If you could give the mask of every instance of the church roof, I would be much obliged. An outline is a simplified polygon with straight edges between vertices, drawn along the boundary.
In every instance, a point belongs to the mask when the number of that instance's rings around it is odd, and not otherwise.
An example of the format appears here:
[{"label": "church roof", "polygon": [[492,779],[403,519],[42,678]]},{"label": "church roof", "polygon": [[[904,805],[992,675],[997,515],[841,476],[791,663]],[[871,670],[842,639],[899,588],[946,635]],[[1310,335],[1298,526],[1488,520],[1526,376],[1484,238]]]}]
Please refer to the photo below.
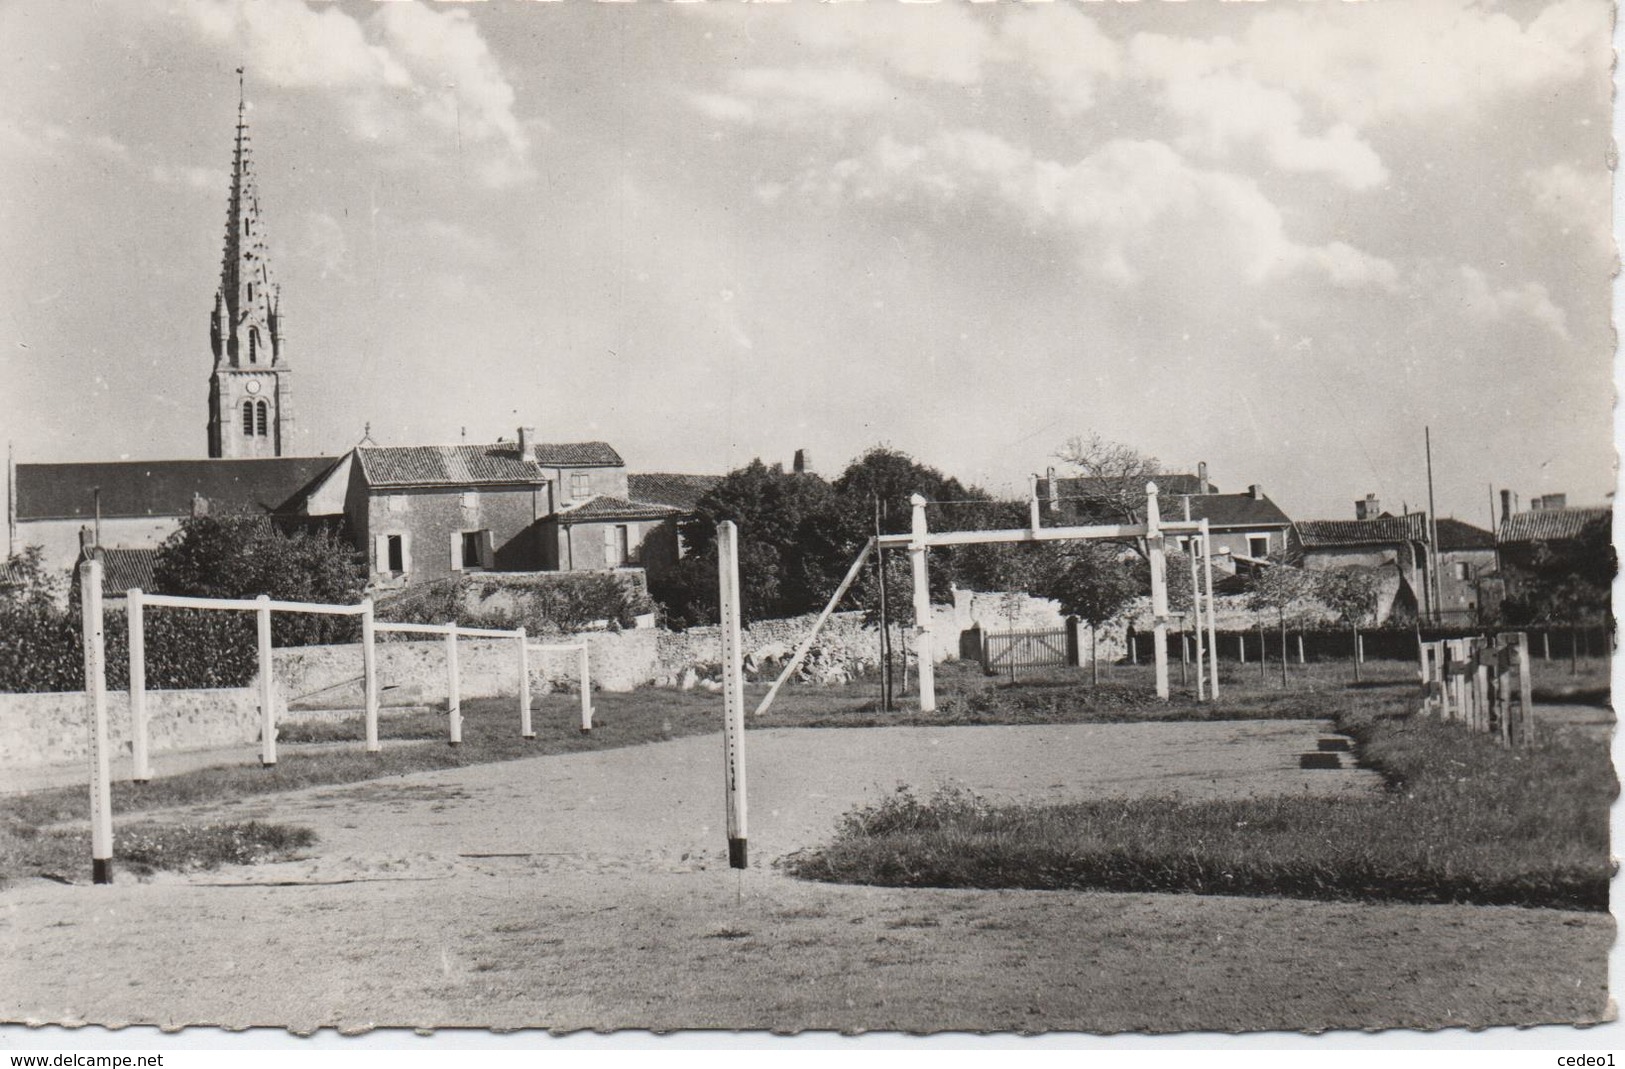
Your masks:
[{"label": "church roof", "polygon": [[194,494],[203,497],[214,512],[244,509],[267,512],[293,509],[316,481],[340,460],[334,456],[234,459],[18,464],[16,468],[16,512],[18,521],[93,519],[96,514],[96,490],[100,490],[100,511],[102,518],[177,517],[191,515]]}]

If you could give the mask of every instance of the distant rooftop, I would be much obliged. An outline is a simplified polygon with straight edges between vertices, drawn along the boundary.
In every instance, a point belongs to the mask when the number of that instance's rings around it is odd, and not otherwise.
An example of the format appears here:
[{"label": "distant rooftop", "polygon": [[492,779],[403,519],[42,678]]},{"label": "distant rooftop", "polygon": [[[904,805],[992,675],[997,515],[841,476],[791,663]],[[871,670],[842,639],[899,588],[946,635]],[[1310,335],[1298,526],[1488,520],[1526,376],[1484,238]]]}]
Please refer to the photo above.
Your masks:
[{"label": "distant rooftop", "polygon": [[667,473],[646,473],[628,475],[629,496],[634,501],[665,505],[685,510],[691,510],[697,506],[699,499],[721,481],[722,476]]},{"label": "distant rooftop", "polygon": [[1295,525],[1304,548],[1350,545],[1379,545],[1406,542],[1430,542],[1425,513],[1411,513],[1400,517],[1387,514],[1366,520],[1301,520]]},{"label": "distant rooftop", "polygon": [[340,458],[330,456],[245,459],[208,459],[74,463],[19,463],[16,467],[16,512],[18,521],[76,519],[89,520],[96,517],[98,490],[102,518],[171,517],[191,515],[194,494],[207,500],[212,511],[240,509],[268,512],[292,508],[321,476],[337,464]]},{"label": "distant rooftop", "polygon": [[1610,525],[1613,511],[1607,507],[1576,507],[1574,508],[1546,509],[1512,514],[1503,521],[1497,537],[1500,543],[1520,543],[1563,540],[1578,537],[1596,524]]},{"label": "distant rooftop", "polygon": [[541,468],[621,466],[624,462],[614,448],[603,442],[537,444],[531,447],[531,458],[522,458],[517,442],[502,442],[485,445],[425,446],[359,448],[355,451],[362,465],[363,476],[370,487],[517,485],[535,485],[548,481]]}]

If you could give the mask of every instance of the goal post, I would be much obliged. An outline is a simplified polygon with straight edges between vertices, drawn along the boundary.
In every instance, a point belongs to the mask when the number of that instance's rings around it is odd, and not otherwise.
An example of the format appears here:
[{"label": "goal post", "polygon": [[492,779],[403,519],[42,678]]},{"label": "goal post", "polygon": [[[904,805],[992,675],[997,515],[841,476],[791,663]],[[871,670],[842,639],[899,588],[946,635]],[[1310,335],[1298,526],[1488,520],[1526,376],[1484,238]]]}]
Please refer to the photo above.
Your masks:
[{"label": "goal post", "polygon": [[717,527],[719,604],[724,710],[725,796],[729,866],[742,870],[748,866],[744,736],[744,694],[737,526],[731,521],[722,521]]}]

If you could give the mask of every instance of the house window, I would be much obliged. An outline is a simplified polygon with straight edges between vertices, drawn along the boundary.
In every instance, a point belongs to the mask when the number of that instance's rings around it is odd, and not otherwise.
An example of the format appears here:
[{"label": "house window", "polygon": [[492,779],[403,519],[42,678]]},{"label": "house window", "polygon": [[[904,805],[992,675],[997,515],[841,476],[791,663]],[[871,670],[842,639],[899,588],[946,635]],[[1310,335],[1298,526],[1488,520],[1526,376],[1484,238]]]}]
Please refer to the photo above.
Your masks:
[{"label": "house window", "polygon": [[405,558],[404,535],[386,535],[386,558],[387,570],[393,573],[400,573],[405,571]]},{"label": "house window", "polygon": [[574,501],[589,498],[592,494],[590,473],[578,472],[571,475],[571,496]]},{"label": "house window", "polygon": [[1453,562],[1452,567],[1454,578],[1458,581],[1467,581],[1470,577],[1470,567],[1468,563],[1464,562]]},{"label": "house window", "polygon": [[1268,535],[1248,535],[1248,546],[1249,556],[1262,559],[1268,557],[1270,550],[1270,540]]},{"label": "house window", "polygon": [[465,568],[478,568],[483,566],[482,555],[483,533],[479,531],[471,531],[462,533],[461,547],[462,565]]}]

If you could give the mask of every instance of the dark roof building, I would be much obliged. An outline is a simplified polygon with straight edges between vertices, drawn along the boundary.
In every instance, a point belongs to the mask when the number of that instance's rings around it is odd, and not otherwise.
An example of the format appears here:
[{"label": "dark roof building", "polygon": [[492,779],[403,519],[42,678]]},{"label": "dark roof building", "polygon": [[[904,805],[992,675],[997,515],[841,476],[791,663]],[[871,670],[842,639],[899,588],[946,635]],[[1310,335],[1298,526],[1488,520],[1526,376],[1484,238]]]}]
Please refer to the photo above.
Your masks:
[{"label": "dark roof building", "polygon": [[500,443],[493,445],[426,446],[357,448],[355,452],[366,484],[374,489],[415,487],[537,484],[546,483],[546,477],[536,464],[521,457],[518,445]]},{"label": "dark roof building", "polygon": [[1301,544],[1307,550],[1324,547],[1388,545],[1409,542],[1425,543],[1430,541],[1426,516],[1421,513],[1412,513],[1402,516],[1384,515],[1368,519],[1342,520],[1303,520],[1297,522],[1296,527]]},{"label": "dark roof building", "polygon": [[1443,552],[1474,550],[1493,550],[1496,545],[1495,533],[1449,517],[1436,520],[1437,540],[1438,549]]},{"label": "dark roof building", "polygon": [[722,476],[666,473],[629,474],[629,493],[632,500],[669,506],[686,511],[692,511],[703,496],[721,481]]},{"label": "dark roof building", "polygon": [[339,462],[336,457],[279,457],[275,458],[16,464],[16,521],[91,520],[99,513],[103,518],[172,517],[191,515],[195,498],[202,498],[211,510],[294,511],[314,484]]},{"label": "dark roof building", "polygon": [[598,495],[582,502],[564,506],[555,513],[560,524],[595,522],[659,521],[679,515],[679,509],[665,505],[632,501],[608,495]]},{"label": "dark roof building", "polygon": [[1517,544],[1562,541],[1578,538],[1597,525],[1609,525],[1612,521],[1612,509],[1605,507],[1567,507],[1516,513],[1504,518],[1496,540],[1502,544]]}]

